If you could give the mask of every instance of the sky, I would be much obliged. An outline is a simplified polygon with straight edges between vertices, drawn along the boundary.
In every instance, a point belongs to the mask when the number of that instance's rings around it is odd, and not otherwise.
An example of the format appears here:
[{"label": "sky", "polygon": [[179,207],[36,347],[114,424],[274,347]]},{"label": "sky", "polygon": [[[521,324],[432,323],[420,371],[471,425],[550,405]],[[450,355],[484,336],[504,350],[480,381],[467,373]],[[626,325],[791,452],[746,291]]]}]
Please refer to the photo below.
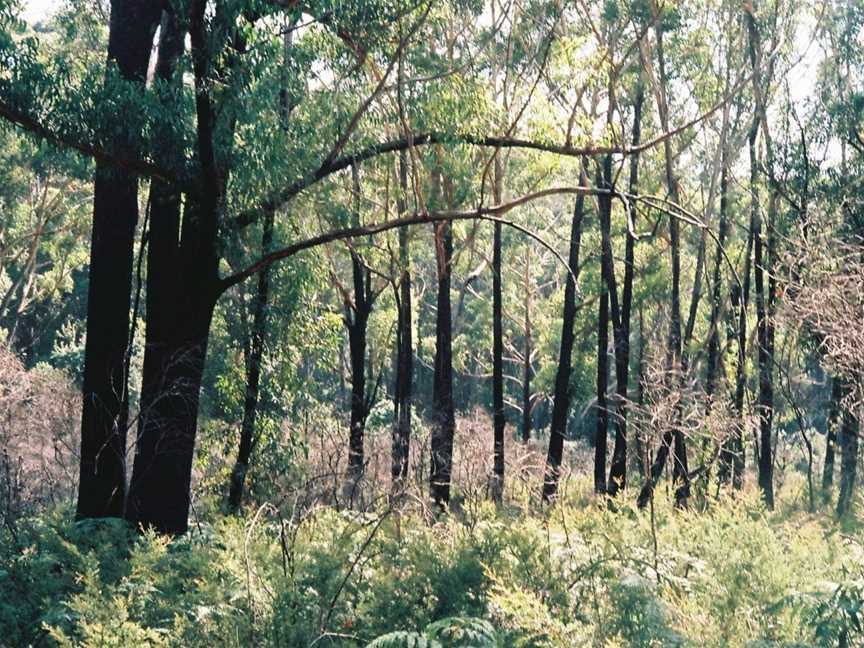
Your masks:
[{"label": "sky", "polygon": [[22,16],[27,22],[34,22],[47,16],[59,5],[59,0],[23,0],[22,5],[23,9]]}]

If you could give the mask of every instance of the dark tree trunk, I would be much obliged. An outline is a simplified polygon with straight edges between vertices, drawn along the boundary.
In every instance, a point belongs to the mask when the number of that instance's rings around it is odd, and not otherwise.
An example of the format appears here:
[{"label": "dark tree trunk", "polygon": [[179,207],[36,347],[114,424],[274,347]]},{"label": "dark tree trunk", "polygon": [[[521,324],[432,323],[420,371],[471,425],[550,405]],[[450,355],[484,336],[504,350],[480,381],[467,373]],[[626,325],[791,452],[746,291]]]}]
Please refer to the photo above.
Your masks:
[{"label": "dark tree trunk", "polygon": [[[391,468],[392,490],[396,494],[403,489],[408,476],[411,429],[413,362],[410,254],[407,228],[400,228],[398,232],[400,276],[396,293],[397,309],[397,344],[394,397],[395,415],[392,439],[392,459]],[[399,161],[400,194],[397,203],[397,209],[400,215],[405,215],[408,186],[407,177],[408,167],[406,151],[401,151]]]},{"label": "dark tree trunk", "polygon": [[[728,232],[728,172],[726,148],[723,142],[721,153],[720,203],[719,226],[712,277],[711,307],[709,323],[709,332],[706,368],[706,392],[709,398],[709,408],[718,400],[718,377],[720,370],[720,318],[722,294],[722,282],[721,267],[723,252]],[[734,437],[730,436],[723,439],[721,444],[719,478],[721,483],[727,483],[731,474],[734,460]]]},{"label": "dark tree trunk", "polygon": [[[851,511],[854,495],[855,483],[857,474],[859,422],[858,418],[850,406],[841,406],[842,412],[842,424],[839,431],[839,443],[841,451],[841,465],[837,506],[837,515],[843,517]],[[851,387],[847,383],[843,389],[844,397],[851,391]]]},{"label": "dark tree trunk", "polygon": [[[560,468],[563,456],[563,445],[570,406],[570,383],[574,337],[574,327],[576,312],[576,281],[579,271],[579,260],[582,225],[584,214],[584,196],[580,193],[576,199],[571,227],[568,260],[569,271],[567,275],[562,318],[562,329],[551,420],[549,445],[544,476],[543,498],[546,502],[556,495],[560,476]],[[580,184],[587,187],[587,178],[583,169],[580,175]]]},{"label": "dark tree trunk", "polygon": [[[448,220],[434,225],[438,284],[437,290],[436,337],[432,412],[433,424],[431,448],[430,493],[436,505],[444,509],[449,502],[452,468],[452,459],[455,425],[455,416],[453,400],[452,337],[451,299],[450,295],[453,245],[451,224]],[[452,203],[452,193],[448,184],[446,191],[448,203]]]},{"label": "dark tree trunk", "polygon": [[[492,263],[493,285],[493,370],[492,382],[493,402],[493,446],[494,456],[493,497],[496,501],[500,501],[503,491],[505,463],[504,458],[504,440],[506,421],[504,411],[503,355],[502,289],[501,259],[502,251],[502,224],[496,221],[493,225],[493,256]],[[496,154],[495,163],[494,197],[496,205],[502,203],[502,191],[503,173],[499,157]]]},{"label": "dark tree trunk", "polygon": [[[627,417],[630,350],[630,327],[634,275],[635,238],[630,231],[630,227],[635,227],[637,213],[635,204],[631,203],[628,215],[629,223],[625,249],[625,268],[620,315],[616,327],[614,339],[615,346],[616,388],[615,425],[616,437],[607,486],[608,495],[614,496],[626,486],[627,462]],[[641,121],[644,98],[644,88],[640,80],[634,104],[634,116],[632,138],[632,147],[638,147],[641,137]],[[630,194],[635,195],[638,190],[638,174],[639,154],[630,157],[630,174],[628,188]],[[609,262],[610,268],[614,268],[611,256],[611,241],[609,248],[610,257]],[[611,167],[606,179],[607,183],[611,184]],[[609,207],[611,212],[611,199]]]},{"label": "dark tree trunk", "polygon": [[[231,473],[228,503],[229,512],[237,512],[242,502],[246,476],[250,465],[250,458],[256,443],[256,422],[258,413],[261,372],[267,326],[267,314],[269,298],[269,267],[259,272],[253,304],[253,316],[252,323],[244,349],[244,356],[246,375],[246,384],[241,432],[237,458]],[[272,244],[274,223],[274,212],[269,210],[264,219],[261,245],[262,256],[268,252]]]},{"label": "dark tree trunk", "polygon": [[[347,305],[344,319],[349,335],[352,393],[351,397],[349,449],[346,490],[349,502],[353,500],[364,470],[364,441],[365,425],[370,405],[366,392],[366,380],[367,368],[366,357],[368,320],[373,308],[374,298],[372,287],[372,273],[356,249],[352,247],[351,252],[353,288],[353,306]],[[353,210],[354,226],[360,226],[360,189],[359,173],[356,165],[352,165],[352,175],[355,205]]]},{"label": "dark tree trunk", "polygon": [[[129,318],[135,229],[138,221],[137,198],[138,183],[136,174],[97,162],[95,177],[92,237],[90,256],[81,435],[80,473],[76,519],[123,516],[126,472],[126,436],[128,421],[128,398]],[[108,58],[116,63],[122,77],[143,86],[152,48],[154,34],[161,15],[160,3],[137,0],[113,0],[109,32]],[[136,133],[118,134],[111,147],[134,153]]]},{"label": "dark tree trunk", "polygon": [[606,493],[606,461],[607,447],[608,413],[606,397],[609,371],[608,362],[609,296],[608,287],[602,282],[598,311],[597,359],[596,392],[596,423],[594,469],[594,487],[595,493],[602,494]]},{"label": "dark tree trunk", "polygon": [[196,90],[195,96],[198,155],[201,168],[201,183],[194,195],[187,198],[178,244],[174,245],[175,230],[160,232],[166,238],[158,240],[155,228],[151,233],[162,254],[153,257],[155,273],[148,280],[148,324],[144,363],[138,440],[127,506],[127,519],[140,528],[152,528],[161,533],[182,534],[187,530],[190,505],[191,471],[197,427],[198,406],[211,320],[216,301],[224,286],[219,282],[217,242],[219,214],[223,207],[227,176],[217,163],[215,151],[216,115],[210,93],[210,64],[205,25],[205,2],[195,1],[190,12],[189,30],[191,38]]},{"label": "dark tree trunk", "polygon": [[[759,469],[759,483],[767,508],[774,508],[773,477],[773,450],[772,435],[773,413],[773,358],[774,336],[772,317],[775,281],[771,275],[773,259],[772,213],[765,226],[768,230],[768,245],[764,242],[757,184],[759,171],[756,153],[756,139],[760,122],[764,122],[764,134],[769,147],[769,165],[771,156],[764,101],[762,93],[761,55],[758,31],[752,11],[745,11],[748,34],[748,52],[753,75],[752,81],[755,100],[753,124],[751,128],[749,146],[752,238],[754,245],[754,281],[757,321],[757,334],[759,377],[758,412],[760,424],[760,435],[758,465]],[[769,275],[768,287],[766,295],[765,273]],[[771,198],[773,212],[775,198]]]},{"label": "dark tree trunk", "polygon": [[830,501],[832,495],[834,479],[835,447],[837,440],[837,432],[840,425],[842,413],[843,384],[840,378],[835,377],[832,381],[830,408],[827,424],[826,437],[826,448],[822,480],[822,486],[823,498],[826,502]]},{"label": "dark tree trunk", "polygon": [[525,269],[523,286],[524,294],[524,333],[523,366],[522,399],[522,440],[525,444],[530,440],[532,425],[532,416],[533,404],[532,383],[534,372],[532,360],[533,346],[533,336],[531,315],[532,307],[531,260],[531,247],[529,244],[526,248]]}]

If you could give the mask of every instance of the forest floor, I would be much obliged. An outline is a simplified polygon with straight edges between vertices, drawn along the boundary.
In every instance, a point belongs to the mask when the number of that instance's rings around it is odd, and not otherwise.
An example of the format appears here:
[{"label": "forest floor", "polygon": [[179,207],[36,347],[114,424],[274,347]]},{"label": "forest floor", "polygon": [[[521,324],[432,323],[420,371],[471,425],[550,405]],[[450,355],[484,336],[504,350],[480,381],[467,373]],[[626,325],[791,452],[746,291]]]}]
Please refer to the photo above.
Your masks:
[{"label": "forest floor", "polygon": [[804,479],[787,479],[774,512],[766,511],[752,486],[738,496],[703,502],[694,497],[688,510],[675,510],[661,487],[653,506],[642,512],[622,503],[613,508],[590,495],[588,480],[574,479],[559,504],[542,510],[512,503],[498,508],[485,501],[464,500],[459,513],[434,519],[427,514],[381,508],[361,514],[318,505],[299,515],[264,506],[241,517],[210,516],[195,523],[187,537],[172,541],[151,534],[135,535],[118,521],[70,523],[68,510],[22,519],[0,532],[0,645],[123,646],[449,646],[795,646],[859,645],[864,638],[864,531],[854,519],[837,524],[825,510],[808,513]]}]

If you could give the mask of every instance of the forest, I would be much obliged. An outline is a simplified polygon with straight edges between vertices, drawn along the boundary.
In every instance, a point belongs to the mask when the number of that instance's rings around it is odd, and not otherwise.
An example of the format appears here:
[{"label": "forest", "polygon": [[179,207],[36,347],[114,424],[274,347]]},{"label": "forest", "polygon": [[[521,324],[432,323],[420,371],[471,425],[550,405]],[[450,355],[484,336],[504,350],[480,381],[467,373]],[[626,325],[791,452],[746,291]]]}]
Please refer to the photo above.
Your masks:
[{"label": "forest", "polygon": [[540,648],[656,646],[864,646],[864,530],[858,472],[864,398],[864,0],[0,0],[0,646],[386,648]]}]

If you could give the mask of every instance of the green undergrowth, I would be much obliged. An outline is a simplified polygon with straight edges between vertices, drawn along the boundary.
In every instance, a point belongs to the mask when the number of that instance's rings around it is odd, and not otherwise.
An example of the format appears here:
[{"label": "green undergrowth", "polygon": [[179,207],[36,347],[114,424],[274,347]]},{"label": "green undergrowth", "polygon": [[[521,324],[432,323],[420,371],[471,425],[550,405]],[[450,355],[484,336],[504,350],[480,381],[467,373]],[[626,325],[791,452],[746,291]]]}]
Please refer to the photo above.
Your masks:
[{"label": "green undergrowth", "polygon": [[0,645],[123,646],[451,647],[690,646],[864,646],[864,560],[864,532],[853,522],[838,527],[824,512],[814,516],[790,505],[768,514],[753,494],[720,500],[703,511],[676,511],[659,495],[652,515],[621,504],[615,509],[581,496],[544,511],[502,508],[482,503],[433,522],[419,514],[355,513],[319,508],[293,524],[264,509],[244,519],[218,519],[194,525],[186,537],[173,541],[150,534],[135,535],[117,521],[72,523],[60,512],[20,521],[15,530],[0,531]]}]

